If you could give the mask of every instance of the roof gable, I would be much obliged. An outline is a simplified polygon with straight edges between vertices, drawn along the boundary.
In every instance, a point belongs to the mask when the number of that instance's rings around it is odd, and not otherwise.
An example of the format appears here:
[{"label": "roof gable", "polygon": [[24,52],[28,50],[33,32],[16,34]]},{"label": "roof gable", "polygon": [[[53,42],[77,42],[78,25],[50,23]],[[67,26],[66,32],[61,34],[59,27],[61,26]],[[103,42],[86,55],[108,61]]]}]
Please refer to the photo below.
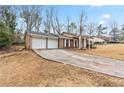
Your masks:
[{"label": "roof gable", "polygon": [[65,32],[64,31],[61,35],[61,36],[70,37],[78,37],[76,35],[71,33]]},{"label": "roof gable", "polygon": [[25,33],[32,35],[30,36],[38,37],[42,37],[40,36],[44,37],[48,37],[57,38],[59,37],[59,35],[51,33],[47,33],[39,32],[32,31],[28,31]]}]

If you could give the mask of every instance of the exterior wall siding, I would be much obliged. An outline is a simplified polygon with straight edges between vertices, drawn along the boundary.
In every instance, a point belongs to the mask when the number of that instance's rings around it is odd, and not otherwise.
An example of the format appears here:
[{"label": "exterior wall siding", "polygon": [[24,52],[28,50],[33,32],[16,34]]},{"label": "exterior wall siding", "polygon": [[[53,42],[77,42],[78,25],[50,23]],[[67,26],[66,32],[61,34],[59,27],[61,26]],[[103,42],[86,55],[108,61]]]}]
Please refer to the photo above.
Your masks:
[{"label": "exterior wall siding", "polygon": [[30,41],[31,37],[27,34],[26,33],[25,42],[25,47],[26,49],[30,49],[30,44],[31,46]]},{"label": "exterior wall siding", "polygon": [[62,38],[60,38],[58,42],[59,46],[59,48],[64,48],[64,39]]}]

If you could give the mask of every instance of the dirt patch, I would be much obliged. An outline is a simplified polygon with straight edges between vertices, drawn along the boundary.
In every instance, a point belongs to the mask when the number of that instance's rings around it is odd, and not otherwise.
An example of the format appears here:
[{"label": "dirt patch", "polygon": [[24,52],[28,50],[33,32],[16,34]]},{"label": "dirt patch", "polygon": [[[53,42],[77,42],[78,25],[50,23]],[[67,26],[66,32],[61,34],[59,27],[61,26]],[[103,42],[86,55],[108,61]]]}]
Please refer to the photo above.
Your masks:
[{"label": "dirt patch", "polygon": [[[74,66],[67,65],[55,62],[46,60],[36,55],[34,52],[30,51],[23,51],[25,50],[18,52],[11,52],[14,54],[10,56],[0,57],[1,58],[0,65],[0,86],[39,86],[61,86],[101,86],[124,86],[124,79],[119,78],[110,76],[103,74],[91,71],[84,69],[79,68]],[[8,54],[9,56],[8,52],[6,55]]]},{"label": "dirt patch", "polygon": [[24,50],[24,45],[12,45],[10,48],[2,50],[0,50],[0,55],[13,52],[14,51],[19,51]]}]

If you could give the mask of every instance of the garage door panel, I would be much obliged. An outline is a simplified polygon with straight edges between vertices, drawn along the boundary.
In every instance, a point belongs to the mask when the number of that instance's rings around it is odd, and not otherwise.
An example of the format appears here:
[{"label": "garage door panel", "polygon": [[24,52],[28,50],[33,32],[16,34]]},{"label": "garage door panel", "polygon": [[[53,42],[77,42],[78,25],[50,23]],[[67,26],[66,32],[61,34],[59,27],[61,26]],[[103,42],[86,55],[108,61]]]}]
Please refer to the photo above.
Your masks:
[{"label": "garage door panel", "polygon": [[48,39],[48,48],[58,48],[58,39]]},{"label": "garage door panel", "polygon": [[42,38],[38,39],[36,38],[32,38],[32,49],[37,49],[46,48],[46,39],[44,38],[40,39]]}]

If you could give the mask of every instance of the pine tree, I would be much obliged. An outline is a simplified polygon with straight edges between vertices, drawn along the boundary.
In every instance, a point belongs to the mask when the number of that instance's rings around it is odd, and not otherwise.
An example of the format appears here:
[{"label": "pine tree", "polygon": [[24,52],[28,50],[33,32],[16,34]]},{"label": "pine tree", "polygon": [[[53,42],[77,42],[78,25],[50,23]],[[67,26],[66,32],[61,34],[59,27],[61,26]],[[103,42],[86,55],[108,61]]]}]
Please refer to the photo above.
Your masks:
[{"label": "pine tree", "polygon": [[13,42],[14,40],[15,31],[16,23],[16,17],[12,12],[10,6],[2,6],[1,8],[0,6],[1,14],[0,19],[1,17],[0,24],[0,49],[9,47]]}]

